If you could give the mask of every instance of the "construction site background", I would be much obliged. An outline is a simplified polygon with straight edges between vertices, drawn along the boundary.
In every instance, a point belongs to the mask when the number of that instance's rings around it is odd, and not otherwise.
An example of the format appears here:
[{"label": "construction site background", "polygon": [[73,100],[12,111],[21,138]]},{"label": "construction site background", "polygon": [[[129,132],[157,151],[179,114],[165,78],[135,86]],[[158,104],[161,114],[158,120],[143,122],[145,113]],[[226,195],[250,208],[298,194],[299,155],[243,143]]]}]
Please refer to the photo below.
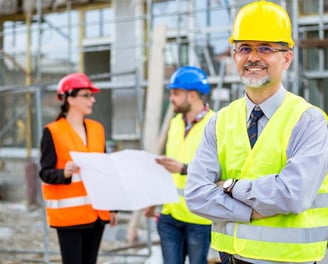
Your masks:
[{"label": "construction site background", "polygon": [[[39,143],[43,126],[54,119],[59,111],[60,104],[55,95],[57,81],[68,73],[76,71],[85,72],[102,92],[96,95],[96,104],[91,117],[102,122],[106,130],[108,152],[126,149],[143,149],[156,154],[162,153],[168,124],[172,114],[165,85],[174,70],[184,65],[195,65],[201,67],[208,74],[212,92],[207,99],[213,109],[218,110],[243,94],[243,87],[233,66],[230,46],[228,42],[234,16],[240,7],[251,1],[233,0],[32,0],[0,0],[0,216],[0,263],[34,263],[38,262],[55,263],[59,261],[57,242],[52,229],[48,229],[44,216],[40,191],[40,182],[37,174],[39,166]],[[287,8],[292,21],[294,42],[294,61],[284,78],[284,85],[288,89],[327,111],[328,107],[328,2],[323,0],[283,0],[275,2]],[[135,217],[136,212],[121,212],[121,224],[114,230],[106,232],[100,255],[100,263],[132,263],[149,263],[154,246],[158,245],[158,237],[154,227],[154,221],[138,216],[134,228],[138,228],[138,237],[132,244],[127,240],[131,226],[131,217]]]}]

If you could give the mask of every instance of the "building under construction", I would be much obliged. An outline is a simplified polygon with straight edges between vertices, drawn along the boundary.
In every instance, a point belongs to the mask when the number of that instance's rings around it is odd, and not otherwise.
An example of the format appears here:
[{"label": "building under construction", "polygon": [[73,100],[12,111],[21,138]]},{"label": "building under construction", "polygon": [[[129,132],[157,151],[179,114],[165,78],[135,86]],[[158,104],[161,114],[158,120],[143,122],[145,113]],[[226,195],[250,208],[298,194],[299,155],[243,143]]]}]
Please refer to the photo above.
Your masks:
[{"label": "building under construction", "polygon": [[[0,0],[0,200],[5,201],[24,202],[35,204],[39,198],[35,193],[38,188],[37,175],[39,143],[43,126],[56,118],[60,108],[56,96],[56,84],[61,77],[72,72],[85,72],[102,91],[96,95],[96,102],[92,117],[105,125],[108,151],[119,150],[127,148],[144,149],[154,153],[161,153],[168,121],[171,115],[167,94],[164,87],[173,71],[183,65],[193,65],[201,67],[208,74],[211,87],[211,94],[207,99],[213,109],[218,110],[233,100],[243,95],[244,91],[233,65],[230,46],[228,40],[231,32],[233,18],[241,6],[252,1],[236,0]],[[291,18],[295,43],[294,52],[294,61],[284,78],[284,84],[287,89],[302,96],[327,112],[328,106],[328,2],[324,0],[282,0],[273,2],[279,3],[287,9]]]}]

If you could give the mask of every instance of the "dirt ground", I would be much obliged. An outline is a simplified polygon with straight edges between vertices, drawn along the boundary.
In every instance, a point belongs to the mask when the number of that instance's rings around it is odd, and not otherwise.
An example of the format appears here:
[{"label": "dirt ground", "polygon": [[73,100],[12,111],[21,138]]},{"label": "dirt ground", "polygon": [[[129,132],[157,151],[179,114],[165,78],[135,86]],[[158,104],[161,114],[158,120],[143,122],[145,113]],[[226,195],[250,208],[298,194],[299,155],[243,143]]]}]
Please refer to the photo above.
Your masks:
[{"label": "dirt ground", "polygon": [[[55,230],[48,227],[45,223],[44,212],[42,208],[38,207],[29,209],[24,203],[18,203],[0,202],[0,264],[22,264],[45,263],[57,264],[61,263],[57,239]],[[136,241],[132,243],[128,243],[127,238],[128,225],[132,215],[132,212],[119,212],[119,224],[114,228],[109,228],[107,224],[104,234],[98,259],[98,264],[126,264],[130,263],[137,264],[160,264],[162,263],[159,245],[159,238],[155,228],[155,223],[141,218],[138,224]],[[328,254],[327,252],[325,258],[317,264],[328,264]],[[219,263],[217,261],[208,263]]]},{"label": "dirt ground", "polygon": [[[39,207],[29,208],[23,203],[16,203],[0,202],[0,264],[18,264],[41,263],[46,263],[46,259],[48,258],[49,263],[60,263],[60,258],[58,244],[55,230],[45,225],[44,211]],[[141,221],[138,231],[138,238],[135,243],[127,243],[127,228],[131,213],[127,212],[125,213],[119,213],[119,225],[113,229],[106,226],[98,260],[98,264],[131,263],[144,263],[149,253],[149,245],[158,243],[158,239],[152,228],[146,225],[144,221]],[[130,262],[129,259],[134,259],[134,262]]]}]

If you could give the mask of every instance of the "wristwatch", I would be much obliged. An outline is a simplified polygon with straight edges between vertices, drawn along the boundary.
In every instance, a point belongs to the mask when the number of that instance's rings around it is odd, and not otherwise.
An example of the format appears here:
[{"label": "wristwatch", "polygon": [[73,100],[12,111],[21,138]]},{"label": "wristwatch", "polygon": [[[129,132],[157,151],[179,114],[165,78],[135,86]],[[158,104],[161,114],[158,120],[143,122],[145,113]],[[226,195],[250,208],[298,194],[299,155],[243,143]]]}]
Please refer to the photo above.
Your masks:
[{"label": "wristwatch", "polygon": [[180,173],[182,175],[187,175],[188,164],[187,166],[187,164],[183,164],[183,168],[182,166]]},{"label": "wristwatch", "polygon": [[234,186],[238,180],[237,179],[229,178],[231,179],[227,179],[223,184],[223,189],[225,193],[232,194],[232,190]]}]

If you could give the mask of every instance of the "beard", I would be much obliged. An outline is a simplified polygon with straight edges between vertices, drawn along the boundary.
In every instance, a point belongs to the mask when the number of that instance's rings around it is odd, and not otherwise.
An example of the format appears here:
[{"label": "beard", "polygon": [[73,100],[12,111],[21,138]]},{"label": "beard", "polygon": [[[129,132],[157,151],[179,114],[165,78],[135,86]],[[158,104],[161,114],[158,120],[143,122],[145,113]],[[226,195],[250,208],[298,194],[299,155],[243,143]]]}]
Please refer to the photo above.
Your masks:
[{"label": "beard", "polygon": [[177,115],[177,113],[181,113],[183,114],[188,113],[191,109],[191,105],[188,103],[186,103],[180,106],[174,105],[174,111]]},{"label": "beard", "polygon": [[260,88],[270,83],[270,79],[269,76],[264,77],[266,78],[258,79],[248,78],[244,76],[242,76],[241,79],[242,82],[246,87],[251,88]]},{"label": "beard", "polygon": [[[266,75],[266,76],[262,78],[258,78],[251,76],[252,77],[247,77],[244,75],[242,75],[241,78],[242,83],[247,87],[250,88],[260,88],[270,83],[271,80],[270,79],[269,75]],[[268,68],[268,65],[259,62],[255,62],[253,63],[251,62],[244,65],[244,74],[248,67],[258,67],[263,69],[264,70]]]}]

